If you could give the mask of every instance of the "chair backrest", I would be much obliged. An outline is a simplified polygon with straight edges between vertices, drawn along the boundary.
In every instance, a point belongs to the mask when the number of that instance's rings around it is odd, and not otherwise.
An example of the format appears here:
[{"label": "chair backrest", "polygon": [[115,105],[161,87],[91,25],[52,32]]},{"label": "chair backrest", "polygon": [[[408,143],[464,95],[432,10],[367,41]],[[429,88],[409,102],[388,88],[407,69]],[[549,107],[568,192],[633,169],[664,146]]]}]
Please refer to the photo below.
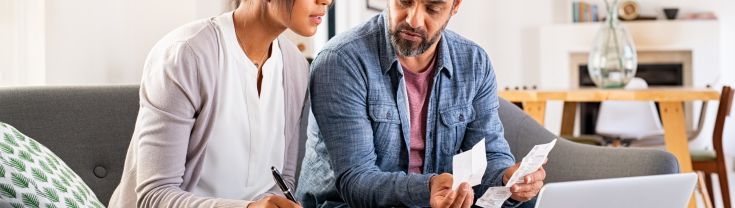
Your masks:
[{"label": "chair backrest", "polygon": [[733,97],[735,93],[730,86],[723,86],[719,102],[719,105],[712,138],[713,145],[717,155],[717,160],[724,160],[723,141],[723,136],[724,126],[726,118],[730,115],[733,101]]},{"label": "chair backrest", "polygon": [[700,109],[699,118],[697,122],[697,127],[692,131],[688,133],[688,140],[690,141],[694,139],[699,137],[699,136],[702,132],[702,130],[706,121],[706,117],[708,110],[709,102],[707,101],[703,101]]},{"label": "chair backrest", "polygon": [[[601,103],[597,120],[596,130],[597,134],[619,137],[626,139],[641,139],[648,136],[663,135],[663,128],[654,102],[650,101],[606,101]],[[633,90],[648,89],[647,83],[642,78],[633,78],[625,87],[626,90]]]},{"label": "chair backrest", "polygon": [[[600,147],[572,142],[563,138],[559,138],[554,148],[549,155],[549,160],[545,167],[547,175],[545,182],[549,183],[556,182],[598,179],[650,175],[678,173],[679,169],[677,160],[671,153],[655,149],[635,148],[618,148]],[[504,134],[514,156],[518,162],[537,144],[547,143],[558,136],[552,133],[538,123],[519,108],[503,99],[499,99],[500,106],[498,112],[504,128]]]}]

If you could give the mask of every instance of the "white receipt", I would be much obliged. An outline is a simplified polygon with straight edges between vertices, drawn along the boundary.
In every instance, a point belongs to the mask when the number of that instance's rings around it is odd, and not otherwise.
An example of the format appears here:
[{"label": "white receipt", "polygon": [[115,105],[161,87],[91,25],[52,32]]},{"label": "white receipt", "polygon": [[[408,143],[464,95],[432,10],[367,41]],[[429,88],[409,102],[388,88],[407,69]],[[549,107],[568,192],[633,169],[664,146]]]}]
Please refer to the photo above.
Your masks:
[{"label": "white receipt", "polygon": [[527,175],[536,171],[543,165],[546,160],[549,153],[553,148],[556,142],[556,138],[552,142],[545,144],[534,146],[532,150],[523,158],[520,166],[514,173],[504,187],[491,187],[477,201],[476,205],[486,208],[498,208],[511,196],[510,187],[516,184],[521,179]]},{"label": "white receipt", "polygon": [[481,184],[483,175],[484,175],[487,164],[485,144],[485,139],[483,138],[469,150],[453,156],[453,182],[452,189],[456,191],[461,182],[468,182],[470,186],[473,186]]},{"label": "white receipt", "polygon": [[490,187],[481,198],[477,201],[476,205],[487,208],[498,208],[502,206],[502,205],[512,194],[509,187],[500,186],[502,187]]}]

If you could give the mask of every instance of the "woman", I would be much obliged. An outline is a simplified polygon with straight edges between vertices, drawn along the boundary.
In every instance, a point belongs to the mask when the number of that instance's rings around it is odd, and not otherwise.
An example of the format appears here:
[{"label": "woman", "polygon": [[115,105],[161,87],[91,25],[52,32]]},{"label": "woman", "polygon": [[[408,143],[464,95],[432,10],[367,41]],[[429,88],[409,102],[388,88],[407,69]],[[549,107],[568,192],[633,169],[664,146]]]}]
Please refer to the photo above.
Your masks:
[{"label": "woman", "polygon": [[301,122],[305,122],[303,115],[308,80],[308,64],[295,46],[283,37],[277,37],[287,28],[303,36],[313,36],[331,0],[241,0],[234,12],[188,24],[170,33],[157,43],[147,58],[140,93],[140,108],[134,133],[128,152],[122,178],[110,201],[110,207],[296,207],[299,205],[283,197],[271,174],[272,166],[282,171],[285,183],[293,189]]}]

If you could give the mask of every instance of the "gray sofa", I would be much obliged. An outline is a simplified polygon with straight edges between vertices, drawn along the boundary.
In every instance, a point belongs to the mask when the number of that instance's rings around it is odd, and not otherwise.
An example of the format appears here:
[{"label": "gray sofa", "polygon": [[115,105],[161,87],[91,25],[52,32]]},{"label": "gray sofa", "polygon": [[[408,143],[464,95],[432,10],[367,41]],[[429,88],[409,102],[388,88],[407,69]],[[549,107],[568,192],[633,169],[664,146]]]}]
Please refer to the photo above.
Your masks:
[{"label": "gray sofa", "polygon": [[[65,161],[93,190],[101,201],[106,204],[120,179],[127,149],[131,138],[138,109],[138,85],[125,86],[53,87],[0,88],[0,121],[10,124],[49,148]],[[576,144],[563,139],[558,141],[550,156],[546,169],[548,174],[547,182],[554,182],[674,173],[678,172],[678,164],[674,156],[664,151],[637,149],[615,149]],[[550,142],[556,136],[536,123],[515,105],[501,101],[500,116],[505,128],[505,134],[515,156],[520,159],[536,144]]]}]

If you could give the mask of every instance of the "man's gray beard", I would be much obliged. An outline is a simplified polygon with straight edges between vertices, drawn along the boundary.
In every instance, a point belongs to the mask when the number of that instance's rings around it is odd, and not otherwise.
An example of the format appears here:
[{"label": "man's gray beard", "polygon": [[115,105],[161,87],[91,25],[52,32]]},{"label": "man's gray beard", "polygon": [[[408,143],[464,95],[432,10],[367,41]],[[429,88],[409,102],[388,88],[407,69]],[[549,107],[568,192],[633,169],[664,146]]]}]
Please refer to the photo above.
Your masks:
[{"label": "man's gray beard", "polygon": [[438,39],[439,34],[428,41],[421,41],[416,49],[412,49],[413,44],[407,41],[400,41],[400,38],[396,32],[390,35],[391,42],[396,51],[398,55],[406,57],[414,57],[422,54],[426,52]]},{"label": "man's gray beard", "polygon": [[446,27],[449,21],[446,21],[442,28],[435,36],[430,38],[428,41],[421,41],[416,49],[411,48],[413,45],[408,41],[402,42],[397,31],[392,31],[392,29],[389,29],[390,36],[389,34],[390,41],[399,56],[408,57],[414,57],[420,55],[424,53],[435,43],[439,40],[439,38]]}]

